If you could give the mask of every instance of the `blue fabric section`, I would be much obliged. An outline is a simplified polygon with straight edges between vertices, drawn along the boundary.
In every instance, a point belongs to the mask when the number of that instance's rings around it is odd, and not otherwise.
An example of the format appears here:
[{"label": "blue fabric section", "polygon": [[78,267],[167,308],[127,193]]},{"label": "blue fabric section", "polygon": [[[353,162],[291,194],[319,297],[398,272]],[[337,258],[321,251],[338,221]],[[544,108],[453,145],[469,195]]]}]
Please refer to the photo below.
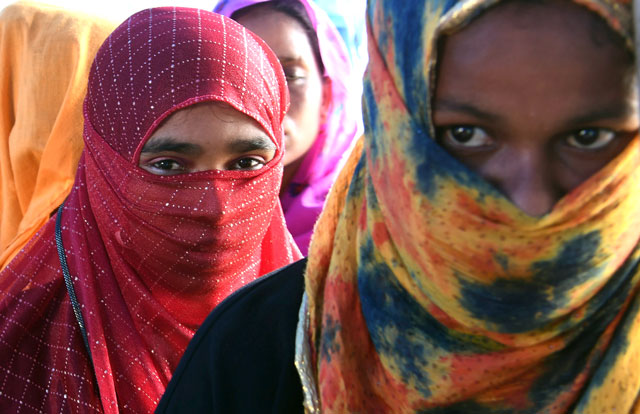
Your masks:
[{"label": "blue fabric section", "polygon": [[[572,382],[584,369],[588,358],[595,349],[598,341],[605,330],[619,312],[629,294],[631,288],[630,279],[637,267],[638,263],[636,259],[631,259],[613,276],[617,283],[610,283],[602,290],[604,294],[596,296],[593,301],[602,305],[577,331],[576,335],[563,351],[558,352],[546,361],[547,373],[539,378],[531,390],[531,401],[538,402],[537,407],[544,407],[543,402],[553,400],[548,391],[553,390],[561,391],[562,387],[569,388]],[[598,369],[592,378],[586,392],[581,399],[584,403],[587,399],[588,394],[603,382],[605,376],[616,361],[617,357],[624,354],[625,349],[629,344],[627,326],[623,326],[618,331],[607,349],[605,357],[598,365]],[[627,316],[637,314],[639,303],[636,297],[634,308],[627,311]],[[574,412],[582,412],[579,406]]]},{"label": "blue fabric section", "polygon": [[[360,268],[358,273],[358,284],[361,300],[362,309],[372,341],[380,355],[391,356],[396,364],[403,382],[414,382],[418,384],[418,388],[425,397],[432,395],[429,386],[431,382],[426,371],[421,368],[433,354],[433,347],[423,340],[415,340],[417,336],[421,336],[420,329],[426,325],[433,326],[429,330],[436,342],[447,342],[447,336],[443,327],[438,325],[436,321],[418,305],[407,294],[398,284],[388,267],[382,264],[377,264],[372,260],[362,257],[363,263],[370,263],[364,268]],[[368,241],[368,246],[362,249],[362,256],[368,256],[372,254],[372,242]],[[396,333],[391,337],[390,332]]]},{"label": "blue fabric section", "polygon": [[[536,329],[548,322],[547,316],[559,308],[565,306],[568,299],[567,295],[574,286],[577,276],[582,281],[593,277],[600,272],[600,268],[593,265],[592,260],[600,244],[600,236],[597,231],[576,237],[567,243],[553,260],[535,263],[532,265],[533,277],[527,280],[506,278],[499,278],[490,284],[474,283],[460,275],[458,277],[461,288],[462,304],[474,316],[496,325],[501,332],[510,333],[524,332]],[[504,258],[497,258],[499,262],[504,262]]]},{"label": "blue fabric section", "polygon": [[349,185],[348,195],[348,199],[353,199],[350,197],[357,197],[364,191],[366,187],[362,183],[365,178],[366,166],[366,155],[363,151],[357,164],[354,170],[354,172]]},{"label": "blue fabric section", "polygon": [[[480,194],[501,198],[505,197],[491,185],[446,152],[429,133],[430,92],[429,81],[426,75],[425,56],[427,39],[423,37],[425,20],[441,12],[437,10],[441,5],[444,13],[457,4],[458,0],[452,0],[421,2],[403,2],[384,0],[378,0],[383,2],[385,24],[389,29],[376,32],[379,47],[383,58],[393,48],[395,62],[386,62],[398,71],[403,84],[397,86],[405,96],[404,103],[410,115],[404,128],[409,145],[405,154],[415,167],[418,187],[422,193],[431,198],[435,193],[437,177],[450,178],[465,186],[478,189]],[[384,155],[379,153],[385,147],[384,141],[389,140],[380,120],[380,114],[376,102],[376,98],[368,78],[364,87],[365,117],[366,131],[374,159]],[[370,14],[377,1],[371,1],[369,5]]]},{"label": "blue fabric section", "polygon": [[425,47],[422,35],[424,31],[424,18],[428,2],[424,1],[400,2],[386,2],[385,7],[387,18],[392,24],[393,31],[395,58],[395,66],[399,71],[405,85],[397,85],[402,89],[405,96],[405,103],[413,114],[426,114],[426,106],[430,101],[424,98],[430,96],[427,78],[423,76],[425,69]]},{"label": "blue fabric section", "polygon": [[459,0],[444,0],[443,3],[443,10],[442,14],[444,15],[445,14],[452,8],[459,3]]},{"label": "blue fabric section", "polygon": [[533,275],[533,279],[541,282],[545,284],[553,285],[556,293],[561,295],[565,294],[578,283],[582,283],[591,279],[600,273],[601,268],[597,267],[592,264],[601,242],[600,232],[594,231],[592,232],[578,236],[565,244],[554,260],[537,262],[532,264]]},{"label": "blue fabric section", "polygon": [[602,315],[589,323],[574,340],[569,343],[565,349],[555,354],[545,362],[545,373],[536,382],[530,390],[530,400],[534,405],[533,413],[537,413],[555,399],[562,392],[568,391],[579,374],[583,372],[600,336],[615,314]]},{"label": "blue fabric section", "polygon": [[528,281],[504,279],[499,279],[488,285],[470,282],[457,274],[460,284],[464,307],[475,317],[496,325],[496,329],[505,333],[512,333],[525,332],[540,325],[538,318],[540,314],[546,315],[556,308],[544,290],[547,286],[541,286],[534,281]]},{"label": "blue fabric section", "polygon": [[[363,265],[358,269],[358,286],[363,314],[372,340],[379,355],[384,355],[393,359],[392,364],[398,368],[400,376],[405,383],[415,383],[424,396],[432,395],[429,386],[431,382],[424,367],[442,354],[437,351],[473,353],[488,349],[478,344],[478,338],[463,337],[461,334],[457,337],[452,336],[447,328],[441,324],[415,301],[401,286],[387,265],[379,262],[373,257],[375,249],[370,239],[363,243],[360,252],[360,261]],[[495,349],[498,345],[494,343],[486,344]]]},{"label": "blue fabric section", "polygon": [[[629,331],[634,320],[640,313],[640,298],[636,297],[630,305],[622,321],[597,370],[593,376],[587,390],[576,407],[576,412],[580,412],[585,409],[590,393],[603,385],[607,375],[610,371],[620,356],[625,354],[626,349],[632,344],[629,340],[631,336]],[[617,300],[613,303],[606,306],[599,312],[603,319],[607,316],[611,317],[616,315],[616,310],[615,305],[621,306],[623,301],[627,296],[631,288],[630,283],[621,283],[620,290]],[[634,271],[637,271],[638,261],[633,262]]]},{"label": "blue fabric section", "polygon": [[527,412],[537,413],[556,399],[560,393],[568,391],[579,374],[583,372],[600,336],[614,315],[610,314],[608,318],[599,318],[599,320],[591,321],[588,327],[584,327],[580,334],[561,351],[556,353],[545,362],[545,373],[541,375],[531,389],[529,399],[534,405],[533,409]]},{"label": "blue fabric section", "polygon": [[[456,4],[458,0],[420,1],[395,1],[383,0],[385,13],[385,20],[391,27],[387,30],[377,33],[379,46],[384,56],[389,49],[393,48],[395,56],[395,62],[388,62],[388,65],[393,66],[399,71],[396,81],[404,84],[396,86],[402,91],[405,98],[405,103],[415,122],[423,128],[428,128],[428,121],[427,117],[430,105],[430,100],[424,98],[430,96],[429,79],[425,76],[425,57],[428,39],[423,37],[425,20],[446,12]],[[442,11],[437,9],[442,6]],[[388,42],[394,42],[393,46]]]},{"label": "blue fabric section", "polygon": [[340,323],[332,318],[329,314],[325,319],[323,324],[324,328],[322,334],[322,338],[320,338],[322,346],[320,350],[322,357],[330,363],[332,353],[336,353],[339,349],[339,345],[335,343],[336,334],[341,328],[342,330]]},{"label": "blue fabric section", "polygon": [[370,80],[366,79],[364,83],[363,92],[363,116],[365,131],[366,144],[369,148],[374,159],[377,159],[379,155],[378,146],[378,140],[385,135],[382,130],[382,126],[380,122],[379,113],[375,97]]},{"label": "blue fabric section", "polygon": [[365,180],[366,190],[367,191],[366,196],[367,208],[371,211],[379,211],[380,206],[379,201],[375,192],[375,187],[374,189],[373,183],[370,176],[366,176],[362,178]]},{"label": "blue fabric section", "polygon": [[618,269],[607,284],[601,288],[589,303],[586,311],[587,315],[592,315],[599,312],[610,313],[615,313],[626,299],[632,287],[631,281],[638,269],[640,259],[636,254],[632,254],[630,258]]}]

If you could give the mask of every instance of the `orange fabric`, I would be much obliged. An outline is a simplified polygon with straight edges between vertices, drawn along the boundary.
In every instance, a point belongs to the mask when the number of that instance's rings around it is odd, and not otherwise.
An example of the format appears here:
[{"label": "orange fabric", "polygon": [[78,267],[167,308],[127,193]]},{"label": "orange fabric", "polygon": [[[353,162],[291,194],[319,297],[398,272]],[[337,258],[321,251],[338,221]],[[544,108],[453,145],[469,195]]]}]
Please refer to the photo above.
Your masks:
[{"label": "orange fabric", "polygon": [[99,46],[114,28],[115,24],[99,18],[51,6],[28,2],[19,2],[4,9],[0,14],[0,112],[0,268],[4,268],[8,263],[42,226],[70,192],[82,147],[82,104],[86,90],[89,68]]}]

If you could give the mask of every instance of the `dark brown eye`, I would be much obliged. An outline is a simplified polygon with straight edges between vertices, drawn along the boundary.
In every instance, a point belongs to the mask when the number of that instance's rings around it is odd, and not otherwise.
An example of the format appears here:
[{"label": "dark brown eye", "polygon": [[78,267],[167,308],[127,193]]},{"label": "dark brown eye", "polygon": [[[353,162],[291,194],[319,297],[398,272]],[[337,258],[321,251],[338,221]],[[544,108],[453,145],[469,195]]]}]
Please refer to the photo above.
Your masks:
[{"label": "dark brown eye", "polygon": [[604,147],[611,143],[615,139],[616,135],[613,131],[607,129],[597,128],[586,128],[577,131],[569,135],[566,142],[571,146],[583,149],[599,149]]},{"label": "dark brown eye", "polygon": [[230,169],[235,170],[257,170],[263,167],[265,163],[259,159],[247,157],[238,160],[232,165]]},{"label": "dark brown eye", "polygon": [[439,139],[443,145],[451,147],[463,147],[468,148],[481,147],[489,145],[493,142],[492,141],[488,134],[483,129],[473,126],[457,125],[455,126],[445,127],[439,130]]},{"label": "dark brown eye", "polygon": [[147,171],[157,175],[173,175],[186,173],[188,169],[186,161],[170,158],[162,158],[158,157],[148,160],[144,161],[140,166]]},{"label": "dark brown eye", "polygon": [[475,128],[466,126],[459,126],[451,128],[450,133],[451,137],[455,140],[460,143],[466,143],[470,141],[474,136]]},{"label": "dark brown eye", "polygon": [[183,168],[182,167],[177,161],[169,159],[164,159],[153,163],[152,166],[160,170],[169,171],[181,170]]}]

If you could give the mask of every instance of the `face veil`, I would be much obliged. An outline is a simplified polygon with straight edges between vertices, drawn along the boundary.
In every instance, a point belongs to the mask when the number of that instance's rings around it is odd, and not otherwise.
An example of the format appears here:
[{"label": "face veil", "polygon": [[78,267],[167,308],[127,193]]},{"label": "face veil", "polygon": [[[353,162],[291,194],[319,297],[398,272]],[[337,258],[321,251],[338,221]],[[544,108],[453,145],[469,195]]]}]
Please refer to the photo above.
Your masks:
[{"label": "face veil", "polygon": [[[637,138],[614,160],[557,203],[549,214],[539,218],[526,215],[490,184],[449,155],[434,139],[431,111],[438,37],[458,29],[498,2],[480,1],[406,3],[382,0],[369,2],[368,18],[370,62],[364,83],[365,135],[334,186],[317,226],[324,230],[312,239],[306,278],[306,317],[300,326],[297,365],[303,379],[307,411],[332,412],[463,412],[486,413],[511,412],[636,412],[640,378],[630,367],[640,363],[640,346],[630,340],[640,333],[638,290],[638,218],[639,148]],[[599,16],[632,47],[630,7],[623,2],[578,2]]]},{"label": "face veil", "polygon": [[[86,325],[92,361],[87,358],[64,285],[53,238],[54,222],[49,222],[0,276],[3,380],[0,407],[14,408],[26,403],[53,411],[146,412],[153,411],[190,338],[210,310],[237,288],[300,257],[286,226],[277,197],[282,173],[282,139],[281,122],[288,105],[286,83],[277,59],[263,42],[226,17],[202,10],[181,8],[160,8],[141,11],[120,25],[102,45],[92,67],[84,106],[85,146],[72,192],[62,210],[61,231],[70,271]],[[261,169],[253,171],[208,171],[172,176],[155,176],[138,167],[140,149],[159,124],[175,111],[204,101],[225,104],[255,119],[276,146],[276,156]]]}]

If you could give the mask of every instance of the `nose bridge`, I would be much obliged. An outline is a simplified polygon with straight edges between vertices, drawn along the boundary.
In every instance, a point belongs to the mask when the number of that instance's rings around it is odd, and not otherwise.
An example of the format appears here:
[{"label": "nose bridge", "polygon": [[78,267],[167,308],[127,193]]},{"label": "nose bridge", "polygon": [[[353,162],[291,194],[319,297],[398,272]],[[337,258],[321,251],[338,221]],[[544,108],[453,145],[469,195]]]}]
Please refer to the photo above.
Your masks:
[{"label": "nose bridge", "polygon": [[545,151],[532,145],[515,147],[504,154],[502,165],[498,165],[499,172],[494,174],[499,187],[512,202],[529,215],[540,216],[550,211],[557,200],[557,196],[552,177],[551,163]]}]

